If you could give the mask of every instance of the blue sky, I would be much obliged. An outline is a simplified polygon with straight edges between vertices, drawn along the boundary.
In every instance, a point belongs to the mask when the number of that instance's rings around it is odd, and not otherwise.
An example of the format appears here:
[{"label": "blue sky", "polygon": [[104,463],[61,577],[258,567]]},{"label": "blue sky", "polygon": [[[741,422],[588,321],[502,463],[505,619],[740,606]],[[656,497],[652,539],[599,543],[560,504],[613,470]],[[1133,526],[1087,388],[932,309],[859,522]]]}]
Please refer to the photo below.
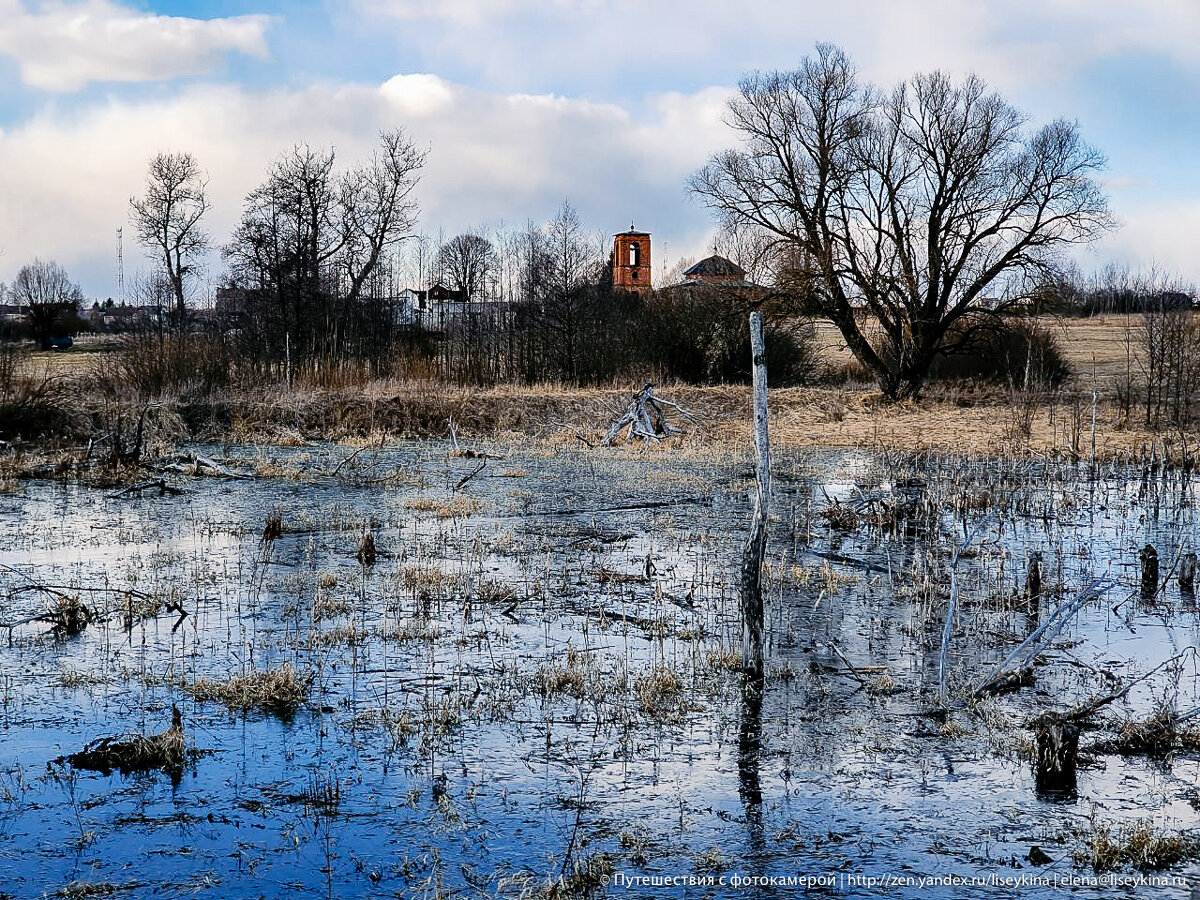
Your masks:
[{"label": "blue sky", "polygon": [[[1037,123],[1059,116],[1078,120],[1083,134],[1110,158],[1104,178],[1121,230],[1078,255],[1085,270],[1114,262],[1159,266],[1200,282],[1194,235],[1200,228],[1200,53],[1200,5],[1191,0],[1161,0],[1137,11],[1117,0],[1011,0],[1003,5],[973,0],[843,0],[837,4],[622,0],[407,0],[154,2],[150,0],[0,0],[0,282],[36,257],[58,259],[95,298],[113,294],[116,228],[127,224],[128,198],[139,191],[149,157],[161,150],[189,150],[208,172],[213,208],[208,224],[217,245],[229,237],[246,193],[261,180],[272,159],[298,141],[334,146],[346,162],[367,154],[378,130],[402,125],[431,154],[419,190],[422,230],[433,235],[548,219],[564,198],[574,203],[588,227],[610,233],[635,222],[655,234],[656,266],[703,253],[712,238],[709,214],[683,190],[687,175],[736,137],[720,122],[723,106],[741,74],[752,68],[792,68],[819,40],[840,43],[869,79],[886,86],[919,70],[976,71]],[[126,279],[150,267],[126,235]],[[205,283],[218,282],[222,264],[214,254]]]}]

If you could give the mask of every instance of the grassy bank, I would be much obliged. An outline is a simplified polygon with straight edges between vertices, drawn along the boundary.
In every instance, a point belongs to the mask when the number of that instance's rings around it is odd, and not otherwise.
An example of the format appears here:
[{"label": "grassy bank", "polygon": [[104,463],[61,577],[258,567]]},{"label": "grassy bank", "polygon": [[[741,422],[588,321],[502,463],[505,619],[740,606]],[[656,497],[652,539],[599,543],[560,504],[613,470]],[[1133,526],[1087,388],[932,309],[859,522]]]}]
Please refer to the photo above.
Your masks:
[{"label": "grassy bank", "polygon": [[[324,373],[319,385],[298,380],[292,386],[246,377],[228,378],[229,363],[199,340],[156,352],[155,345],[92,340],[67,353],[30,353],[9,359],[0,386],[0,439],[49,452],[81,447],[116,458],[137,456],[143,446],[193,440],[294,444],[324,440],[353,443],[391,438],[446,438],[452,421],[460,438],[504,444],[597,444],[640,384],[616,384],[598,389],[557,385],[470,387],[422,378],[369,379],[353,373]],[[1128,377],[1127,336],[1136,316],[1051,321],[1075,375],[1068,385],[1054,390],[1026,391],[968,381],[932,383],[920,403],[887,404],[870,385],[781,388],[771,391],[772,438],[777,448],[860,447],[989,455],[1049,455],[1083,459],[1103,460],[1141,458],[1150,450],[1178,461],[1193,455],[1200,438],[1197,429],[1152,431],[1141,428],[1127,389],[1123,410],[1114,383]],[[664,443],[698,451],[740,449],[749,446],[747,386],[660,385],[660,394],[694,412],[700,428]],[[821,327],[816,338],[824,365],[832,372],[845,362],[846,351],[831,328]]]},{"label": "grassy bank", "polygon": [[[141,421],[146,443],[188,440],[231,441],[291,445],[324,440],[352,443],[390,438],[447,438],[452,420],[459,438],[503,444],[598,444],[636,386],[580,389],[552,385],[470,388],[434,382],[387,379],[333,389],[268,386],[224,390],[207,395],[117,399],[89,390],[83,380],[57,393],[55,415],[37,443],[48,450],[103,440],[129,446]],[[772,389],[772,441],[778,448],[861,447],[990,455],[1034,454],[1089,459],[1092,453],[1092,401],[1089,393],[1071,391],[1026,395],[967,386],[935,391],[918,403],[888,404],[872,390],[830,387]],[[658,393],[692,411],[700,425],[693,433],[666,441],[665,446],[720,451],[749,447],[748,388],[741,386],[665,386]],[[1193,455],[1200,438],[1196,431],[1151,432],[1127,425],[1113,401],[1101,398],[1096,406],[1095,455],[1098,460],[1140,458],[1149,448],[1178,461]]]}]

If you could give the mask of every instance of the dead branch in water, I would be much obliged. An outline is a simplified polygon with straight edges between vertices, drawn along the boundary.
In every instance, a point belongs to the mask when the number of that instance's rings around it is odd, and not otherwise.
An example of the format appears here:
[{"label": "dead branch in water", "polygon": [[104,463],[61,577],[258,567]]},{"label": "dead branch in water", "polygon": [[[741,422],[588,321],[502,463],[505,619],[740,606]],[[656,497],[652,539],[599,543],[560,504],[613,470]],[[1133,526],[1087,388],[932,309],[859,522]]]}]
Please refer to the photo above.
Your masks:
[{"label": "dead branch in water", "polygon": [[953,623],[956,614],[959,588],[958,573],[958,566],[963,554],[975,540],[980,531],[992,518],[991,514],[982,519],[956,550],[949,567],[951,586],[938,663],[939,685],[939,696],[942,702],[946,702],[947,694],[948,662],[949,643],[952,635]]},{"label": "dead branch in water", "polygon": [[1000,664],[993,669],[978,685],[973,692],[975,697],[982,696],[995,682],[1015,669],[1024,668],[1032,658],[1042,651],[1086,604],[1100,597],[1116,584],[1106,577],[1092,580],[1071,599],[1059,605],[1041,625],[1036,629]]},{"label": "dead branch in water", "polygon": [[678,404],[655,395],[653,382],[648,382],[634,397],[623,414],[613,421],[603,441],[606,446],[615,444],[622,431],[627,430],[626,441],[639,436],[647,446],[652,441],[656,442],[673,435],[685,433],[685,429],[674,426],[667,421],[664,406],[674,409],[687,424],[696,425],[697,421],[693,413]]},{"label": "dead branch in water", "polygon": [[1133,679],[1117,690],[1103,697],[1084,703],[1064,712],[1046,712],[1026,722],[1027,727],[1034,728],[1049,721],[1079,723],[1085,720],[1102,708],[1125,697],[1136,685],[1140,684],[1170,665],[1178,663],[1190,654],[1194,656],[1198,652],[1196,646],[1189,646],[1182,651],[1143,674]]},{"label": "dead branch in water", "polygon": [[55,759],[56,764],[69,763],[73,768],[97,771],[107,776],[114,770],[126,775],[157,770],[168,773],[174,779],[181,775],[186,756],[181,714],[177,706],[172,705],[172,725],[165,731],[151,736],[133,735],[120,738],[102,738],[87,744],[82,751]]},{"label": "dead branch in water", "polygon": [[160,472],[168,472],[198,477],[205,474],[205,470],[216,476],[232,479],[248,479],[254,476],[240,472],[236,472],[208,457],[197,455],[185,455],[170,458],[166,461],[148,467]]},{"label": "dead branch in water", "polygon": [[123,498],[149,490],[158,490],[161,497],[167,494],[179,495],[184,492],[180,489],[166,484],[163,478],[129,486],[117,492],[108,495],[108,499],[116,499]]},{"label": "dead branch in water", "polygon": [[487,463],[486,457],[477,467],[458,481],[452,492],[456,492],[469,482],[485,468]]}]

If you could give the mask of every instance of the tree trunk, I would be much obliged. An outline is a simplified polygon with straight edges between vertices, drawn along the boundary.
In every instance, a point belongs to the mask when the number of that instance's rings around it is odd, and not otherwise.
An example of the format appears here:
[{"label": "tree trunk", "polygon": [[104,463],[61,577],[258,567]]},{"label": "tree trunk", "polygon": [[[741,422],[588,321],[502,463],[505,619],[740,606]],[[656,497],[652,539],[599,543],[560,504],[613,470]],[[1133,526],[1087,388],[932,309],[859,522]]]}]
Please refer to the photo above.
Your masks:
[{"label": "tree trunk", "polygon": [[1197,564],[1197,554],[1193,552],[1189,552],[1184,555],[1180,568],[1179,581],[1181,592],[1186,595],[1192,595],[1194,592],[1194,587]]},{"label": "tree trunk", "polygon": [[760,581],[767,540],[767,527],[770,492],[770,454],[768,422],[767,376],[761,312],[750,313],[753,384],[753,434],[756,470],[756,483],[754,508],[749,537],[743,553],[741,576],[741,609],[743,617],[743,668],[748,677],[759,681],[763,677],[764,607]]}]

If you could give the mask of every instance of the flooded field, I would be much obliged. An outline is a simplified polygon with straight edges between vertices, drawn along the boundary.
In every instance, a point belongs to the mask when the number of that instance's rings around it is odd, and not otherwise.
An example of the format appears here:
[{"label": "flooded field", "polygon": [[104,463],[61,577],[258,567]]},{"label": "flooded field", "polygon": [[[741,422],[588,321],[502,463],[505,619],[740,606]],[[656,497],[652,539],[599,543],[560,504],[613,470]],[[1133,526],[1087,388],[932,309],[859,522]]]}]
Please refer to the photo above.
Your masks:
[{"label": "flooded field", "polygon": [[[748,460],[671,451],[543,450],[464,458],[430,442],[377,448],[188,447],[219,468],[164,465],[162,486],[140,490],[27,480],[0,499],[0,896],[392,897],[621,895],[874,896],[1109,896],[1099,878],[1167,877],[1154,896],[1191,897],[1200,802],[1200,609],[1178,578],[1196,541],[1194,474],[1153,464],[1137,469],[829,451],[778,456],[767,580],[768,676],[762,694],[742,690],[736,568],[750,512]],[[1037,792],[1033,718],[1107,699],[1080,720],[1078,783],[1073,791]],[[116,748],[158,750],[180,711],[183,752],[121,772]],[[1032,633],[1035,639],[1007,692],[979,690]],[[1160,586],[1143,593],[1138,556],[1149,543],[1160,555]],[[1090,584],[1099,592],[1039,639],[1035,632]],[[919,878],[992,878],[987,889],[925,884]],[[1029,598],[1027,570],[1040,553],[1041,585]]]}]

